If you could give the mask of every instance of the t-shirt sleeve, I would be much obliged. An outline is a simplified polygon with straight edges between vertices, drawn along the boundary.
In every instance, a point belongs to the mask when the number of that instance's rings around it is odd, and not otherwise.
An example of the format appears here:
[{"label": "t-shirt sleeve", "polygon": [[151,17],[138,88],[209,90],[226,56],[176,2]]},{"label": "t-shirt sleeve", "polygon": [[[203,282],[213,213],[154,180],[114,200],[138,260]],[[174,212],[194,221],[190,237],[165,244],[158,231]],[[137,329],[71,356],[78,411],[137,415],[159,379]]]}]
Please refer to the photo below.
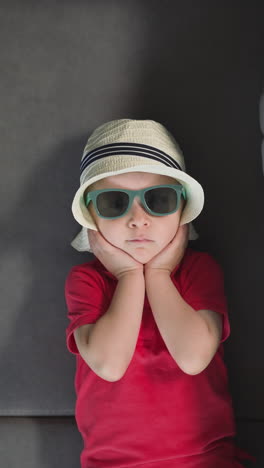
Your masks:
[{"label": "t-shirt sleeve", "polygon": [[68,312],[68,317],[70,322],[66,330],[66,341],[68,350],[74,354],[79,354],[73,333],[75,329],[83,325],[95,323],[105,310],[105,305],[104,284],[100,275],[90,267],[78,266],[71,269],[65,281],[65,296]]},{"label": "t-shirt sleeve", "polygon": [[185,301],[195,310],[210,310],[218,313],[222,315],[223,323],[221,342],[224,342],[230,334],[230,325],[228,316],[227,301],[224,289],[224,279],[222,270],[220,266],[212,256],[206,253],[197,252],[196,255],[191,256],[191,259],[187,262],[182,291],[182,295]]}]

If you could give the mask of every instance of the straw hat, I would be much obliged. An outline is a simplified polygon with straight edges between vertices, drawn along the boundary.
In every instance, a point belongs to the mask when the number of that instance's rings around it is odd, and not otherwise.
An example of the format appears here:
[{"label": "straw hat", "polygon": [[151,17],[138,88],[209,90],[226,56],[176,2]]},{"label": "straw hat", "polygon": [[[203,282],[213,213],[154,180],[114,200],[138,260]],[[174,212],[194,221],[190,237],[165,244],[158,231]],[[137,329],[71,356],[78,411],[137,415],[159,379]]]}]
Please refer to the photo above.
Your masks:
[{"label": "straw hat", "polygon": [[[96,129],[89,138],[85,147],[81,161],[80,187],[75,194],[72,205],[73,216],[79,224],[83,227],[81,231],[74,239],[71,244],[77,251],[91,251],[88,239],[87,228],[97,230],[93,220],[84,202],[83,197],[84,192],[90,185],[103,178],[119,174],[133,172],[145,172],[168,176],[176,179],[185,187],[187,194],[187,202],[181,217],[181,224],[189,223],[197,217],[203,209],[204,201],[204,194],[202,186],[193,178],[185,172],[185,165],[183,155],[177,143],[171,134],[161,124],[151,120],[141,120],[121,119],[107,122]],[[188,239],[193,240],[199,237],[191,224]]]}]

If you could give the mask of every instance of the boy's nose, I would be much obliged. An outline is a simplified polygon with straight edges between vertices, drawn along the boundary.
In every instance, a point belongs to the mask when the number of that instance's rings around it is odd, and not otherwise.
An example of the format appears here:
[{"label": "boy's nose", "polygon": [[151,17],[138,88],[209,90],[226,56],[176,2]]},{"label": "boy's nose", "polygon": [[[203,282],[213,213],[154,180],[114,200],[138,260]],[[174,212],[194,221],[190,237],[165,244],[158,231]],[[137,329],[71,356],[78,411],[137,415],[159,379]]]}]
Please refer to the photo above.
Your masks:
[{"label": "boy's nose", "polygon": [[134,227],[149,226],[150,224],[150,216],[145,210],[138,200],[134,199],[132,206],[128,214],[129,219],[128,220],[128,226],[130,227]]}]

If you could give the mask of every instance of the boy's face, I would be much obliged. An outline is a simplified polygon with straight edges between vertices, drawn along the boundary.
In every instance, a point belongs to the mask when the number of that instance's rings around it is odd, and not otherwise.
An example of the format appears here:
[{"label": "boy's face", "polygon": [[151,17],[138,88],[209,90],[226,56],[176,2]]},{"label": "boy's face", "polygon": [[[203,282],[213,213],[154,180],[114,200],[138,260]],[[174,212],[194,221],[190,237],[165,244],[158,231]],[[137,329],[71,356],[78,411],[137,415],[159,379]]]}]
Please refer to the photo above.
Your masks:
[{"label": "boy's face", "polygon": [[[112,220],[99,217],[95,211],[92,203],[89,204],[89,210],[93,218],[98,229],[107,241],[113,245],[126,252],[139,262],[145,264],[167,246],[174,237],[178,229],[182,210],[184,202],[182,198],[180,207],[176,212],[169,215],[161,216],[154,216],[146,212],[140,203],[139,199],[135,198],[129,212],[122,217]],[[177,183],[173,178],[161,175],[148,173],[134,172],[107,177],[93,184],[92,190],[111,188],[120,188],[134,190],[143,189],[154,185],[173,184]]]}]

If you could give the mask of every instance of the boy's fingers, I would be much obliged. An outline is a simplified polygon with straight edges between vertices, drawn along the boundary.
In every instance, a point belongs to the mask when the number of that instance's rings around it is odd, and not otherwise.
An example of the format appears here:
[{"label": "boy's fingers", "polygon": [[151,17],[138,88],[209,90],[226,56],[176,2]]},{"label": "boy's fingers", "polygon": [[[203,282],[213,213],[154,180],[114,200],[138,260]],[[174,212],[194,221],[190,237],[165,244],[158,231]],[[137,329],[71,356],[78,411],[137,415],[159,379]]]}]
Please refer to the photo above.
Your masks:
[{"label": "boy's fingers", "polygon": [[189,229],[189,225],[188,224],[184,224],[179,227],[182,231],[183,233],[187,233]]},{"label": "boy's fingers", "polygon": [[188,224],[185,224],[179,227],[180,230],[180,233],[181,237],[185,239],[188,238],[189,228]]},{"label": "boy's fingers", "polygon": [[89,230],[88,229],[88,233],[90,244],[92,244],[92,246],[99,248],[102,250],[112,252],[114,248],[115,250],[116,248],[109,242],[108,242],[100,232],[101,231]]},{"label": "boy's fingers", "polygon": [[188,224],[186,224],[181,226],[181,243],[183,244],[184,248],[186,248],[188,243],[189,237],[189,228]]},{"label": "boy's fingers", "polygon": [[92,246],[95,246],[95,244],[100,245],[100,244],[105,241],[98,231],[88,229],[88,237],[89,241]]},{"label": "boy's fingers", "polygon": [[180,226],[182,227],[183,235],[188,241],[189,229],[189,225],[187,224]]},{"label": "boy's fingers", "polygon": [[187,241],[188,239],[188,225],[186,224],[179,226],[179,227],[175,236],[173,240],[171,241],[179,244],[180,244]]},{"label": "boy's fingers", "polygon": [[89,241],[93,241],[95,238],[95,231],[93,230],[87,229],[87,233]]}]

